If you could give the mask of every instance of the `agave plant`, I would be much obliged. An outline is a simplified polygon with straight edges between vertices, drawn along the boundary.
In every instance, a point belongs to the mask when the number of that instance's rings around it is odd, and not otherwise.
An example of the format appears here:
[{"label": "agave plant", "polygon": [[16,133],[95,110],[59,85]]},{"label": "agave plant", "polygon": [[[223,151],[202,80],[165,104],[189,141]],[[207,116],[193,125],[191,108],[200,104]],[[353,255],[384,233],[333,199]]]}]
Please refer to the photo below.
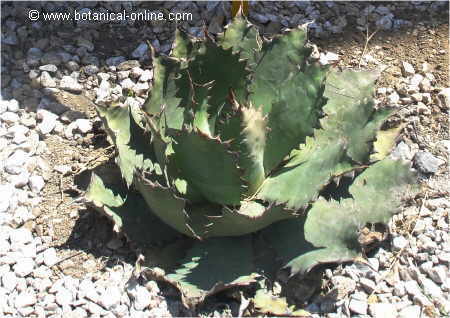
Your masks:
[{"label": "agave plant", "polygon": [[[122,184],[110,176],[106,182],[94,173],[85,197],[98,209],[111,217],[117,230],[122,230],[129,239],[158,255],[147,260],[165,270],[154,276],[179,288],[185,304],[191,306],[200,302],[207,296],[230,287],[251,284],[260,277],[274,275],[280,268],[291,276],[306,273],[317,264],[352,260],[362,252],[357,233],[366,223],[386,223],[399,206],[403,197],[414,189],[415,178],[408,164],[386,157],[386,151],[378,152],[374,144],[379,130],[392,111],[388,109],[375,109],[372,95],[377,75],[371,72],[338,71],[311,62],[305,28],[296,28],[269,40],[260,37],[256,29],[242,17],[237,17],[218,38],[194,39],[178,29],[171,56],[153,55],[154,82],[143,108],[123,106],[98,107],[98,111],[117,150],[116,163],[124,180]],[[344,176],[350,185],[330,194],[330,182],[338,183]],[[390,140],[378,138],[377,144],[388,144]]]}]

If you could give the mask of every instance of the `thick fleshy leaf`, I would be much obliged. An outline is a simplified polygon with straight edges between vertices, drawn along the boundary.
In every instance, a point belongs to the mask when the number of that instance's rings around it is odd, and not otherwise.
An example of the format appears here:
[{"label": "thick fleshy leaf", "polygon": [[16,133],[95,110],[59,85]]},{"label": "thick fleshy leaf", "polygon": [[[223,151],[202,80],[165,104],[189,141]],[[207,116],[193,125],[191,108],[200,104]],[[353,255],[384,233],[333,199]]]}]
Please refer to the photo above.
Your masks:
[{"label": "thick fleshy leaf", "polygon": [[131,240],[143,246],[151,244],[159,244],[165,241],[171,241],[181,235],[165,224],[151,212],[142,197],[137,193],[130,193],[126,194],[126,190],[123,186],[117,185],[110,185],[107,188],[100,177],[92,173],[91,181],[86,193],[86,199],[93,204],[94,208],[102,212],[113,221],[115,230],[122,233]]},{"label": "thick fleshy leaf", "polygon": [[278,84],[278,90],[275,94],[270,112],[268,116],[267,128],[268,126],[267,139],[264,154],[264,167],[267,175],[273,169],[294,149],[300,144],[305,142],[306,137],[312,135],[314,130],[318,125],[318,119],[325,101],[323,97],[324,85],[326,70],[314,65],[310,65],[305,68],[304,72],[299,72],[287,82],[283,84]]},{"label": "thick fleshy leaf", "polygon": [[175,37],[173,45],[173,48],[171,56],[172,56],[178,59],[186,60],[190,58],[193,47],[193,41],[192,41],[187,33],[177,28],[175,32]]},{"label": "thick fleshy leaf", "polygon": [[263,117],[261,110],[255,109],[251,107],[240,107],[231,113],[227,114],[226,118],[218,121],[217,128],[218,134],[220,138],[229,144],[230,148],[236,155],[239,167],[244,170],[243,178],[246,182],[248,186],[246,193],[247,196],[252,196],[258,190],[265,178],[264,165],[263,166],[264,156],[264,152],[266,140],[266,118]]},{"label": "thick fleshy leaf", "polygon": [[303,28],[297,28],[281,36],[276,37],[270,42],[264,42],[261,51],[262,57],[254,71],[250,88],[251,93],[250,100],[254,107],[258,108],[262,107],[265,113],[269,112],[273,104],[277,99],[277,94],[279,90],[284,84],[289,82],[299,71],[303,67],[307,57],[310,53],[310,49],[305,48],[306,38],[306,30]]},{"label": "thick fleshy leaf", "polygon": [[206,198],[211,202],[220,204],[239,205],[241,196],[245,189],[240,170],[237,166],[233,153],[229,152],[227,145],[218,139],[213,139],[197,131],[181,131],[173,136],[174,143],[173,145],[174,153],[171,158],[179,169],[180,175]]},{"label": "thick fleshy leaf", "polygon": [[153,56],[153,69],[154,77],[152,89],[149,92],[149,96],[143,106],[143,108],[148,115],[159,117],[159,116],[163,110],[170,112],[176,110],[181,100],[176,95],[179,89],[176,84],[175,80],[178,76],[180,68],[180,61],[162,56]]},{"label": "thick fleshy leaf", "polygon": [[128,186],[132,183],[134,172],[138,169],[147,169],[152,170],[156,157],[150,144],[151,136],[135,122],[134,118],[131,114],[129,107],[99,107],[98,105],[97,110],[105,125],[106,130],[117,147],[118,153],[117,162],[123,176]]},{"label": "thick fleshy leaf", "polygon": [[172,189],[164,187],[155,182],[152,182],[142,177],[138,177],[135,182],[136,187],[145,199],[145,201],[155,215],[156,215],[165,223],[180,232],[191,237],[198,237],[193,231],[191,227],[188,225],[189,219],[187,212],[185,210],[186,200],[179,198],[175,196]]},{"label": "thick fleshy leaf", "polygon": [[306,208],[309,203],[315,200],[318,196],[320,191],[329,183],[333,176],[341,174],[352,169],[352,164],[345,158],[345,146],[344,141],[329,142],[308,138],[306,145],[300,150],[293,151],[293,156],[287,165],[276,173],[266,179],[257,195],[257,198],[277,204],[284,204],[287,208],[295,210]]},{"label": "thick fleshy leaf", "polygon": [[171,273],[165,276],[155,277],[153,278],[163,280],[175,286],[181,291],[183,303],[189,307],[194,307],[206,297],[230,288],[240,286],[245,286],[253,283],[258,276],[254,271],[254,267],[253,250],[251,236],[233,238],[229,237],[221,238],[212,238],[204,242],[195,242],[192,247],[188,250],[185,257],[177,268]]},{"label": "thick fleshy leaf", "polygon": [[349,190],[352,198],[344,199],[339,202],[333,200],[327,201],[322,198],[317,201],[307,215],[294,221],[283,221],[273,225],[263,232],[265,236],[281,258],[287,263],[286,267],[290,269],[291,276],[299,273],[303,274],[307,272],[314,266],[321,263],[349,261],[359,255],[361,250],[358,241],[358,231],[367,223],[386,223],[396,211],[404,197],[414,194],[417,188],[414,176],[407,165],[399,161],[386,159],[373,165],[356,178]]},{"label": "thick fleshy leaf", "polygon": [[262,40],[259,35],[258,31],[255,26],[251,25],[243,15],[239,15],[234,18],[233,23],[228,26],[223,34],[218,36],[218,41],[225,49],[232,48],[234,53],[239,53],[241,57],[247,60],[247,64],[250,69],[252,69],[256,66],[260,56],[259,51],[261,50]]},{"label": "thick fleshy leaf", "polygon": [[341,72],[333,71],[328,75],[326,84],[325,95],[328,99],[326,106],[323,108],[327,116],[321,120],[321,125],[324,131],[329,135],[343,136],[348,140],[347,155],[355,161],[361,163],[368,161],[371,150],[371,144],[375,139],[376,133],[388,116],[392,114],[392,109],[382,109],[376,112],[373,107],[374,105],[372,96],[374,88],[374,82],[377,78],[379,74],[368,71],[364,71],[358,72],[348,70]]},{"label": "thick fleshy leaf", "polygon": [[402,125],[385,130],[379,130],[376,136],[376,140],[374,143],[374,153],[369,157],[373,161],[381,160],[390,154],[396,143],[396,139],[397,139],[400,133],[407,124],[400,124]]},{"label": "thick fleshy leaf", "polygon": [[243,201],[239,209],[235,211],[225,206],[222,210],[222,215],[218,216],[211,216],[208,218],[210,222],[209,226],[207,226],[204,235],[205,237],[226,236],[238,236],[255,232],[277,221],[296,217],[291,212],[283,210],[283,208],[278,206],[269,207],[265,207],[259,203],[252,201]]},{"label": "thick fleshy leaf", "polygon": [[250,74],[246,69],[246,63],[240,60],[238,54],[233,54],[231,49],[226,50],[220,46],[217,45],[208,39],[199,49],[196,55],[189,64],[189,71],[193,84],[197,86],[203,86],[214,81],[209,94],[210,98],[208,103],[211,108],[209,113],[214,115],[222,107],[232,90],[238,102],[243,101],[247,94],[246,87],[247,76]]}]

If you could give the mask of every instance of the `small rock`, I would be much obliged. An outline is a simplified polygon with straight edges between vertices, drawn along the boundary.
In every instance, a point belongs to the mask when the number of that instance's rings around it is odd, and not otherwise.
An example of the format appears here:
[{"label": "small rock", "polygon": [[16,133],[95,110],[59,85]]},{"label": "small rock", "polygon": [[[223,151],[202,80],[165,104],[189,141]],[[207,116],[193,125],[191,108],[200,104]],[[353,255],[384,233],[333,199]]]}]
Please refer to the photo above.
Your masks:
[{"label": "small rock", "polygon": [[251,10],[250,15],[255,21],[260,23],[263,24],[267,24],[265,23],[269,22],[269,18],[266,15],[253,12]]},{"label": "small rock", "polygon": [[120,82],[120,86],[123,88],[121,89],[130,90],[135,86],[134,82],[131,79],[127,78],[125,79]]},{"label": "small rock", "polygon": [[106,64],[109,66],[117,66],[123,62],[127,61],[126,60],[126,58],[122,56],[115,56],[117,57],[113,57],[106,59]]},{"label": "small rock", "polygon": [[395,251],[401,250],[402,249],[408,245],[408,241],[402,236],[396,236],[392,241],[392,246]]},{"label": "small rock", "polygon": [[413,101],[417,102],[421,102],[423,99],[423,95],[420,93],[414,93],[416,94],[412,94],[411,96],[413,100]]},{"label": "small rock", "polygon": [[394,304],[386,303],[373,303],[375,304],[370,304],[369,309],[371,314],[373,318],[397,318],[397,312],[396,308]]},{"label": "small rock", "polygon": [[150,81],[153,77],[153,70],[144,70],[139,79],[140,82],[146,82]]},{"label": "small rock", "polygon": [[96,91],[96,95],[97,95],[95,103],[96,103],[101,106],[105,106],[110,102],[111,98],[111,87],[109,82],[105,80],[101,82],[99,87]]},{"label": "small rock", "polygon": [[130,75],[130,71],[120,71],[116,73],[117,77],[117,79],[121,81],[128,78]]},{"label": "small rock", "polygon": [[403,297],[406,293],[405,286],[403,282],[402,281],[398,281],[394,286],[393,294],[396,296],[401,297]]},{"label": "small rock", "polygon": [[43,109],[39,109],[36,114],[36,118],[41,120],[41,122],[36,126],[43,135],[49,134],[54,128],[55,127],[58,116],[48,111]]},{"label": "small rock", "polygon": [[43,254],[44,264],[49,267],[50,267],[57,263],[59,259],[56,252],[55,248],[49,248],[43,252]]},{"label": "small rock", "polygon": [[1,278],[2,286],[8,290],[10,292],[12,292],[16,287],[18,283],[18,279],[14,272],[9,271],[4,274],[3,275]]},{"label": "small rock", "polygon": [[43,65],[39,67],[39,70],[48,72],[53,73],[54,73],[58,70],[56,65],[50,64],[46,64],[48,65]]},{"label": "small rock", "polygon": [[398,318],[420,318],[421,316],[421,310],[420,306],[416,305],[412,305],[414,306],[409,306],[402,309],[399,313],[399,314]]},{"label": "small rock", "polygon": [[409,280],[404,283],[404,286],[407,293],[412,296],[416,296],[421,294],[421,292],[418,283],[414,280]]},{"label": "small rock", "polygon": [[[87,318],[88,316],[88,315],[87,311],[80,307],[77,307],[72,311],[68,313],[65,314],[64,317],[71,318]],[[110,316],[105,316],[108,317]]]},{"label": "small rock", "polygon": [[148,51],[149,50],[148,46],[145,42],[141,42],[138,46],[131,54],[132,57],[138,59],[143,58]]},{"label": "small rock", "polygon": [[391,156],[394,158],[396,158],[404,160],[410,160],[412,159],[412,155],[410,149],[408,145],[402,141],[401,141],[392,152]]},{"label": "small rock", "polygon": [[31,231],[23,227],[22,228],[16,229],[15,230],[10,232],[10,240],[12,245],[27,244],[32,242],[33,241],[33,237]]},{"label": "small rock", "polygon": [[92,302],[88,302],[88,303],[85,308],[91,313],[94,315],[99,315],[97,316],[104,315],[107,313],[103,308],[96,304]]},{"label": "small rock", "polygon": [[133,92],[134,91],[137,96],[141,96],[146,94],[150,88],[148,82],[140,82],[136,84],[132,87]]},{"label": "small rock", "polygon": [[86,65],[83,69],[84,73],[88,75],[89,76],[90,76],[94,75],[98,73],[99,69],[96,65]]},{"label": "small rock", "polygon": [[33,272],[33,271],[35,264],[34,260],[31,258],[20,258],[18,259],[17,259],[16,263],[13,268],[16,275],[20,277],[24,277],[28,275]]},{"label": "small rock", "polygon": [[438,298],[442,296],[442,292],[440,287],[437,285],[431,280],[427,278],[425,278],[420,282],[426,295],[428,295],[434,298]]},{"label": "small rock", "polygon": [[140,311],[146,309],[151,303],[151,295],[149,291],[144,287],[139,285],[137,285],[133,287],[135,288],[127,288],[127,290],[131,297],[133,297],[134,301],[134,306],[135,310]]},{"label": "small rock", "polygon": [[29,178],[29,182],[28,183],[30,188],[33,192],[38,193],[42,190],[45,185],[45,181],[43,177],[42,176],[34,175]]},{"label": "small rock", "polygon": [[[6,103],[7,110],[11,112],[15,113],[20,109],[18,100],[12,99]],[[0,113],[2,113],[1,110]]]},{"label": "small rock", "polygon": [[62,60],[62,58],[60,54],[55,52],[48,52],[44,54],[41,59],[42,64],[52,64],[57,66],[57,65],[61,64]]},{"label": "small rock", "polygon": [[82,91],[83,87],[83,86],[76,81],[73,77],[69,76],[63,76],[60,82],[60,88],[67,91],[75,93],[79,93]]},{"label": "small rock", "polygon": [[33,275],[36,278],[46,279],[51,277],[52,273],[52,272],[48,267],[44,266],[40,266],[40,267],[34,270]]},{"label": "small rock", "polygon": [[71,304],[73,300],[73,297],[72,292],[63,288],[60,288],[57,292],[55,296],[56,303],[62,306],[67,306]]},{"label": "small rock", "polygon": [[91,121],[87,119],[77,119],[75,122],[77,126],[78,130],[84,134],[88,133],[88,132],[92,131],[93,126],[92,125]]},{"label": "small rock", "polygon": [[386,15],[376,21],[376,26],[383,30],[389,30],[391,29],[393,25],[392,14],[388,15]]},{"label": "small rock", "polygon": [[99,296],[97,292],[94,284],[91,280],[87,279],[83,279],[79,285],[78,298],[80,299],[85,298],[90,300],[94,302],[98,302],[99,298]]},{"label": "small rock", "polygon": [[69,61],[66,63],[66,67],[71,71],[74,72],[79,70],[80,68],[79,64],[77,62],[73,61]]},{"label": "small rock", "polygon": [[119,71],[123,71],[130,70],[135,67],[140,67],[140,64],[138,60],[130,60],[120,63],[117,67],[117,68]]},{"label": "small rock", "polygon": [[46,88],[53,88],[57,86],[55,81],[48,72],[44,71],[43,71],[40,76],[40,80],[39,80],[42,86]]},{"label": "small rock", "polygon": [[23,172],[23,168],[25,164],[29,157],[28,153],[20,149],[18,149],[13,153],[9,156],[4,164],[4,167],[5,171],[11,174],[17,175]]},{"label": "small rock", "polygon": [[423,93],[422,95],[422,99],[423,103],[427,104],[427,105],[431,103],[432,102],[432,98],[430,93]]},{"label": "small rock", "polygon": [[430,153],[426,151],[418,151],[414,157],[414,162],[417,168],[424,173],[429,174],[433,174],[437,172],[439,167],[440,166],[445,163],[444,161],[440,159],[435,157]]},{"label": "small rock", "polygon": [[327,54],[323,53],[320,54],[319,63],[323,65],[331,64],[338,61],[339,59],[339,55],[335,54],[337,53],[330,52],[325,53]]},{"label": "small rock", "polygon": [[359,282],[360,284],[368,294],[370,294],[376,289],[376,285],[375,282],[369,279],[365,278],[360,278]]},{"label": "small rock", "polygon": [[402,73],[404,77],[406,77],[411,76],[415,74],[415,70],[413,66],[410,63],[406,62],[402,62],[401,67]]},{"label": "small rock", "polygon": [[436,266],[429,271],[428,273],[430,277],[435,283],[440,284],[444,283],[448,274],[447,274],[445,266],[439,265],[441,266]]},{"label": "small rock", "polygon": [[388,98],[388,102],[391,104],[397,104],[400,100],[400,96],[395,92],[391,92],[393,93],[389,94],[387,98]]},{"label": "small rock", "polygon": [[1,101],[0,102],[0,114],[2,114],[8,110],[8,102],[4,100],[3,100]]},{"label": "small rock", "polygon": [[445,88],[440,91],[437,96],[440,104],[440,107],[444,109],[449,109],[450,107],[450,87],[446,88]]},{"label": "small rock", "polygon": [[114,287],[110,287],[105,290],[105,292],[100,296],[99,303],[99,304],[105,308],[105,309],[109,310],[114,307],[120,304],[121,296],[121,294],[118,288]]},{"label": "small rock", "polygon": [[354,291],[356,287],[356,283],[354,280],[344,276],[339,275],[337,276],[333,276],[332,279],[332,283],[334,287],[332,293],[336,292],[336,298],[339,300],[345,298],[346,296]]},{"label": "small rock", "polygon": [[421,69],[422,73],[430,73],[433,69],[431,65],[432,64],[430,64],[426,62],[424,62],[423,64],[422,62]]},{"label": "small rock", "polygon": [[29,306],[33,306],[37,301],[37,299],[35,293],[30,291],[26,291],[21,293],[16,296],[15,301],[14,303],[16,308],[21,308]]},{"label": "small rock", "polygon": [[420,82],[419,87],[421,91],[426,93],[431,92],[432,88],[432,86],[430,80],[427,78],[425,78]]},{"label": "small rock", "polygon": [[71,167],[68,165],[55,165],[53,169],[59,173],[62,173],[60,174],[64,175],[71,171]]},{"label": "small rock", "polygon": [[138,78],[142,75],[143,71],[140,67],[134,67],[130,72],[131,76],[134,78]]},{"label": "small rock", "polygon": [[43,54],[42,50],[38,48],[32,47],[27,52],[27,58],[30,58],[39,60],[43,55]]},{"label": "small rock", "polygon": [[87,51],[92,52],[94,49],[94,44],[90,41],[81,37],[77,39],[77,44],[79,47],[83,47],[87,49]]},{"label": "small rock", "polygon": [[111,77],[110,74],[102,72],[98,73],[97,74],[98,79],[101,83],[101,81],[108,81],[110,78]]},{"label": "small rock", "polygon": [[366,301],[359,300],[355,299],[351,299],[349,303],[349,309],[356,314],[365,315],[367,314],[368,304]]},{"label": "small rock", "polygon": [[19,121],[19,117],[16,113],[10,112],[7,111],[7,112],[2,113],[0,116],[0,120],[6,123],[7,124],[13,124]]},{"label": "small rock", "polygon": [[161,50],[161,46],[159,41],[157,38],[151,41],[152,46],[156,52],[160,52]]},{"label": "small rock", "polygon": [[7,33],[3,33],[2,31],[1,38],[1,43],[5,44],[6,45],[16,45],[19,43],[15,32],[13,31],[11,31]]},{"label": "small rock", "polygon": [[425,77],[419,74],[414,74],[409,81],[409,84],[415,86],[419,86],[419,85],[422,81],[424,78]]}]

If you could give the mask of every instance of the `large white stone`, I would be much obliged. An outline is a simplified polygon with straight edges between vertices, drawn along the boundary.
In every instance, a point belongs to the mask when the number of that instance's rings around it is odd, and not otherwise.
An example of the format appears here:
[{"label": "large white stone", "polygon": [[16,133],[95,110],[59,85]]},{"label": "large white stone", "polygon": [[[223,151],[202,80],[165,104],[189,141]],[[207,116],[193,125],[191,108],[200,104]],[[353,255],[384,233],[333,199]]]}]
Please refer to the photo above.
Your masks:
[{"label": "large white stone", "polygon": [[21,258],[16,260],[16,264],[14,266],[14,271],[18,277],[24,277],[28,275],[33,271],[35,264],[34,260],[31,258]]},{"label": "large white stone", "polygon": [[28,290],[17,295],[14,303],[16,308],[21,308],[29,306],[33,306],[37,301],[36,294],[33,292],[29,290]]},{"label": "large white stone", "polygon": [[43,254],[44,264],[49,267],[53,266],[59,260],[56,252],[55,248],[49,248],[43,252]]},{"label": "large white stone", "polygon": [[33,192],[38,193],[42,190],[45,185],[45,181],[43,177],[42,176],[34,175],[29,178],[29,182],[28,183],[30,187],[30,188]]}]

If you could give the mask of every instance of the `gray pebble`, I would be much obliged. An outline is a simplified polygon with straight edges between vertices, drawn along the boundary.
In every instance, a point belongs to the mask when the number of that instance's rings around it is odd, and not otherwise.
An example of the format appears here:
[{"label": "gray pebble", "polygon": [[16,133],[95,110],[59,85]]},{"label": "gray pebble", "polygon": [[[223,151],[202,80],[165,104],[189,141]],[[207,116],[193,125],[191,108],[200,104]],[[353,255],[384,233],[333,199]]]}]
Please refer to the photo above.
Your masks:
[{"label": "gray pebble", "polygon": [[420,151],[418,152],[417,152],[414,158],[414,162],[417,168],[424,173],[429,174],[433,174],[437,172],[439,167],[443,164],[444,164],[444,161],[438,158],[437,158],[430,153],[426,151]]},{"label": "gray pebble", "polygon": [[50,64],[46,64],[48,65],[43,65],[39,67],[39,70],[44,71],[51,72],[49,73],[54,73],[58,70],[56,65]]},{"label": "gray pebble", "polygon": [[33,192],[38,193],[42,190],[45,185],[45,181],[43,177],[38,175],[34,175],[29,178],[29,182],[28,183],[30,188]]},{"label": "gray pebble", "polygon": [[136,49],[132,52],[131,56],[138,59],[143,58],[148,52],[149,48],[146,42],[141,42]]},{"label": "gray pebble", "polygon": [[67,91],[75,93],[79,93],[82,91],[83,87],[83,86],[76,81],[73,77],[69,76],[63,76],[60,82],[60,88]]}]

